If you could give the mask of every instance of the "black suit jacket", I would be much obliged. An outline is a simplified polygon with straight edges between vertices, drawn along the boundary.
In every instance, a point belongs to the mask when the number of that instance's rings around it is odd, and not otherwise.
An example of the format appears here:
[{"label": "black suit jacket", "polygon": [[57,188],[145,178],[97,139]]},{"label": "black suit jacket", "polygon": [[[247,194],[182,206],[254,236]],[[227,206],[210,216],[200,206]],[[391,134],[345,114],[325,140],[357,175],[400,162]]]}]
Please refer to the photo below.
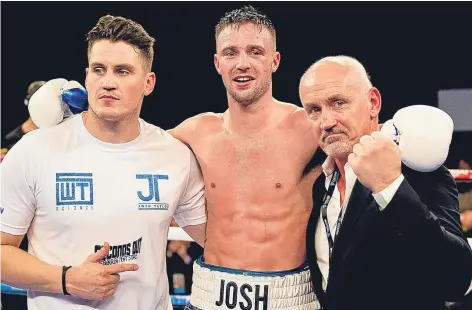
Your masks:
[{"label": "black suit jacket", "polygon": [[458,209],[458,194],[455,182],[447,169],[442,166],[438,170],[428,173],[420,173],[402,166],[402,172],[405,178],[392,200],[382,212],[370,191],[357,181],[353,189],[339,233],[333,248],[328,285],[324,293],[321,284],[321,274],[317,264],[314,238],[322,201],[326,191],[324,173],[317,179],[313,187],[314,206],[307,228],[307,259],[311,270],[313,286],[323,308],[327,310],[367,309],[384,310],[423,309],[427,310],[446,309],[445,302],[455,300],[464,295],[472,280],[472,252],[461,230]]}]

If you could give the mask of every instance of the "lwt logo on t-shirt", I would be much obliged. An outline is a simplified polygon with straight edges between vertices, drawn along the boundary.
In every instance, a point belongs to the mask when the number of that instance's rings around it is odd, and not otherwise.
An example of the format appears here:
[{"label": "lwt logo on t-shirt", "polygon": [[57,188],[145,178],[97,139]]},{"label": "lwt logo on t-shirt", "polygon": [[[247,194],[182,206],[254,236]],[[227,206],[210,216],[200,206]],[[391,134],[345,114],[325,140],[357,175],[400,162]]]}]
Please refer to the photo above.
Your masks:
[{"label": "lwt logo on t-shirt", "polygon": [[164,203],[160,202],[159,184],[159,180],[167,180],[169,179],[168,175],[152,174],[137,174],[136,177],[137,180],[144,180],[148,182],[140,182],[143,188],[146,188],[146,190],[137,191],[137,195],[140,201],[138,208],[140,210],[168,210],[169,206],[168,203]]},{"label": "lwt logo on t-shirt", "polygon": [[86,210],[90,209],[93,210],[93,173],[56,173],[56,211],[73,210]]}]

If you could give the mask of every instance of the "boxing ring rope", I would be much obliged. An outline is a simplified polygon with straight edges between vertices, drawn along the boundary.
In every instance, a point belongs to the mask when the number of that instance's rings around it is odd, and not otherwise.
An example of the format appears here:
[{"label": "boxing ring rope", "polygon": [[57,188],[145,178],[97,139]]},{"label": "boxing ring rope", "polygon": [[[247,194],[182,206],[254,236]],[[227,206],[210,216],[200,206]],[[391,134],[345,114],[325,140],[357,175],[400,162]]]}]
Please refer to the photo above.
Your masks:
[{"label": "boxing ring rope", "polygon": [[456,181],[457,182],[471,182],[472,180],[472,170],[454,169],[449,169],[450,172],[453,177]]},{"label": "boxing ring rope", "polygon": [[[0,288],[1,293],[13,295],[19,295],[26,296],[28,292],[24,289],[19,289],[3,283],[1,283],[1,290]],[[185,306],[188,302],[191,296],[187,295],[170,295],[172,306]]]},{"label": "boxing ring rope", "polygon": [[[190,241],[193,242],[193,240],[182,228],[178,227],[169,227],[168,240]],[[450,169],[449,170],[451,174],[457,182],[472,182],[472,170]],[[5,294],[20,295],[26,295],[26,290],[13,287],[3,283],[1,283],[1,292]],[[173,306],[185,306],[189,299],[189,295],[170,295]],[[472,247],[472,238],[467,239]]]}]

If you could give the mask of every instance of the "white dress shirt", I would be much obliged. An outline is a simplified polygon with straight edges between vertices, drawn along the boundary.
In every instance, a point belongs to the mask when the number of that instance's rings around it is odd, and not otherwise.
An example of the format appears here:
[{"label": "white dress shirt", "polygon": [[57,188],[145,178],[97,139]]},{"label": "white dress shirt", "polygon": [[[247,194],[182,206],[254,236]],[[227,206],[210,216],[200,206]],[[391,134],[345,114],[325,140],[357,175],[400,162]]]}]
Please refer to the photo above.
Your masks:
[{"label": "white dress shirt", "polygon": [[[348,163],[344,167],[346,182],[345,194],[344,198],[343,205],[340,204],[340,193],[337,184],[327,207],[327,216],[331,234],[334,240],[338,217],[342,208],[343,208],[342,219],[343,220],[346,213],[346,208],[348,204],[352,191],[357,179],[357,177]],[[322,284],[323,290],[326,290],[329,271],[329,245],[324,224],[320,209],[320,214],[315,234],[315,247],[317,258],[317,262],[322,275]],[[404,176],[401,174],[395,181],[382,191],[373,195],[374,198],[379,206],[380,210],[384,210],[395,194],[403,180]],[[328,157],[326,161],[322,164],[323,171],[326,177],[325,186],[326,190],[328,189],[335,166],[334,158]]]}]

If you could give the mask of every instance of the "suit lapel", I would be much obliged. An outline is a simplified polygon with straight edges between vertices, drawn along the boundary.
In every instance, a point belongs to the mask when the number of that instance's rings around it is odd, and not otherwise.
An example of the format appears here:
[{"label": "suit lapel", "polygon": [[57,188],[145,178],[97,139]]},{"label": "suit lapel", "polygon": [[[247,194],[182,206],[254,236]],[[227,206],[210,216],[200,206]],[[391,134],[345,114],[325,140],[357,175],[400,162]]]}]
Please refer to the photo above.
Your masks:
[{"label": "suit lapel", "polygon": [[340,229],[339,234],[335,241],[333,249],[332,258],[332,263],[335,264],[342,253],[344,248],[344,244],[349,244],[350,241],[351,243],[353,231],[357,222],[361,216],[372,202],[373,200],[372,192],[361,184],[359,181],[356,181],[348,203]]},{"label": "suit lapel", "polygon": [[342,230],[347,231],[354,226],[359,218],[362,214],[367,208],[373,200],[373,196],[371,191],[365,187],[357,180],[352,191],[340,229],[339,235],[344,234]]},{"label": "suit lapel", "polygon": [[308,260],[312,262],[311,271],[311,275],[315,293],[318,299],[322,302],[324,298],[324,292],[322,288],[322,277],[321,272],[318,266],[315,245],[314,246],[315,239],[315,235],[320,214],[320,210],[323,199],[326,192],[325,185],[325,175],[322,173],[317,179],[314,184],[312,189],[313,201],[313,209],[310,218],[308,228],[307,226],[309,237],[307,239],[310,244],[306,248],[310,250],[307,252]]}]

